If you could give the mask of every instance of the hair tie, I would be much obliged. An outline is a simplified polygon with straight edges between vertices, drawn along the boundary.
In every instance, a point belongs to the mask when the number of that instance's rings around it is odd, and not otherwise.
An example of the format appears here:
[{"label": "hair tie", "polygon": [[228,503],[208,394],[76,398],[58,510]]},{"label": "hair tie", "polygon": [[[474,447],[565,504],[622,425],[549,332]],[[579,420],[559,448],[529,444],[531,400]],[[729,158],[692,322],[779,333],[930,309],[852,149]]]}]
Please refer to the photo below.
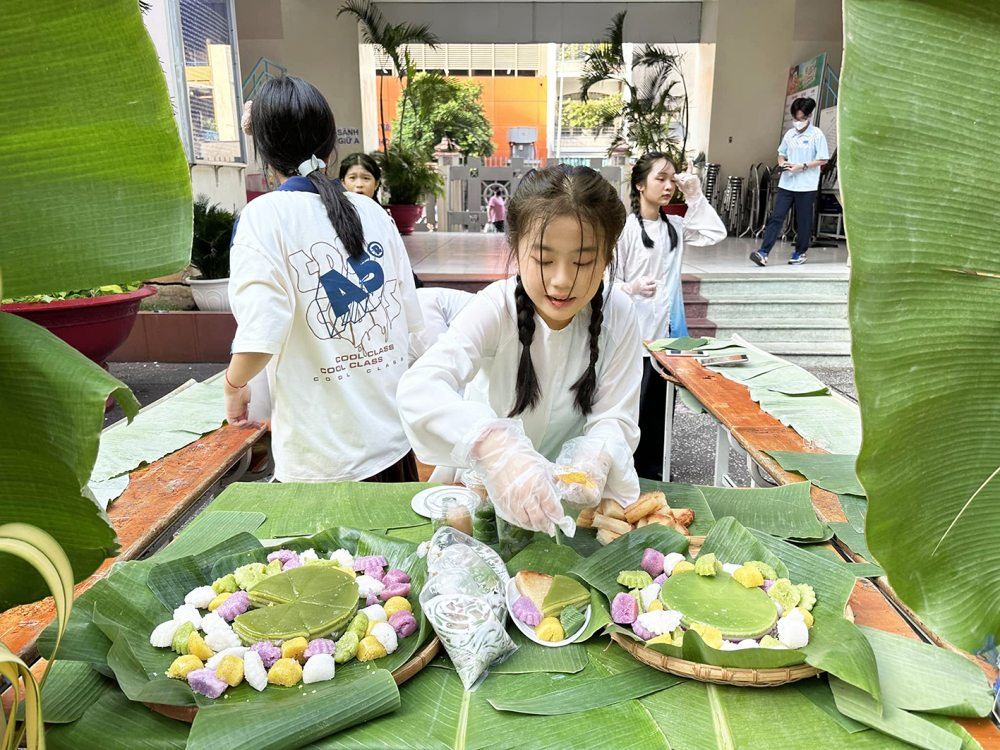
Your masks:
[{"label": "hair tie", "polygon": [[307,176],[313,172],[325,168],[326,164],[323,160],[314,155],[311,156],[311,157],[300,164],[298,168],[298,173],[303,176]]},{"label": "hair tie", "polygon": [[248,136],[253,136],[251,117],[251,110],[252,100],[249,100],[244,103],[241,119],[241,130]]}]

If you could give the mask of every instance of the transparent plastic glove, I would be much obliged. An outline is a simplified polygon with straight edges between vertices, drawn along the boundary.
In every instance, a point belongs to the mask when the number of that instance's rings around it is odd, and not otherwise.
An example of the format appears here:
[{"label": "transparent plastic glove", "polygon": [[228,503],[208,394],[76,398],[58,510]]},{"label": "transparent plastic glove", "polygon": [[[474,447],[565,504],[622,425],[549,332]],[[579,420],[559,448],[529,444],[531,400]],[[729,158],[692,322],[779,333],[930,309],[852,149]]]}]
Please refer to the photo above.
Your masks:
[{"label": "transparent plastic glove", "polygon": [[541,531],[554,536],[556,525],[568,536],[575,534],[575,522],[564,514],[557,492],[553,465],[534,449],[519,420],[499,419],[476,427],[455,449],[452,456],[458,461],[475,469],[484,479],[484,483],[498,515],[508,523],[528,530]]},{"label": "transparent plastic glove", "polygon": [[702,196],[702,188],[700,179],[694,172],[694,168],[692,163],[688,162],[687,166],[685,171],[674,175],[673,179],[674,183],[684,196],[687,202],[691,203]]},{"label": "transparent plastic glove", "polygon": [[657,281],[649,277],[644,276],[631,283],[627,282],[622,283],[622,289],[629,295],[642,297],[651,297],[655,295],[656,291]]},{"label": "transparent plastic glove", "polygon": [[556,461],[556,477],[559,483],[560,497],[565,503],[581,509],[596,507],[602,498],[607,479],[612,466],[612,459],[603,437],[582,436],[568,441],[564,444]]}]

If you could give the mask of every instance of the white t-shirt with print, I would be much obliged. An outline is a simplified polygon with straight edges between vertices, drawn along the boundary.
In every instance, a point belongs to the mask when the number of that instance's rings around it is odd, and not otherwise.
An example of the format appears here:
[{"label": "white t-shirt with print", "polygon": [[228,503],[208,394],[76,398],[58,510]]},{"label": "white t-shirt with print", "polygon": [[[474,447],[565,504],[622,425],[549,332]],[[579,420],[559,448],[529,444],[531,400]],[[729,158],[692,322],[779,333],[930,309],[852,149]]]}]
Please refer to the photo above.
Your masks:
[{"label": "white t-shirt with print", "polygon": [[407,368],[408,336],[423,326],[407,253],[398,232],[381,206],[363,195],[345,193],[362,218],[366,254],[358,261],[350,259],[332,226],[319,195],[307,192],[278,191],[257,198],[242,210],[231,252],[229,295],[238,328],[231,351],[272,353],[267,372],[272,401],[272,446],[278,482],[313,482],[363,480],[394,464],[410,450],[400,421],[395,398],[398,381]]}]

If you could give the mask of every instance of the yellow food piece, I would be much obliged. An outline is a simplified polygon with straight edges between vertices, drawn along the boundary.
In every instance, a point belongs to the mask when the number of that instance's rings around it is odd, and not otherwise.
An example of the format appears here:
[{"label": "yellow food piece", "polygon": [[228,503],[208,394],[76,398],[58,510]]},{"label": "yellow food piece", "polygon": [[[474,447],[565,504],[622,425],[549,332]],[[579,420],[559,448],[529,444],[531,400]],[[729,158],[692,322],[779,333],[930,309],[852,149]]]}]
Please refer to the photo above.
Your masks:
[{"label": "yellow food piece", "polygon": [[535,628],[535,635],[541,640],[549,642],[557,642],[565,639],[565,633],[559,619],[555,617],[546,617]]},{"label": "yellow food piece", "polygon": [[674,645],[674,641],[669,633],[666,633],[655,637],[646,642],[650,644],[660,643],[668,645]]},{"label": "yellow food piece", "polygon": [[216,676],[232,687],[238,686],[244,680],[244,661],[239,657],[231,654],[223,657],[216,669]]},{"label": "yellow food piece", "polygon": [[208,609],[210,612],[215,610],[233,594],[228,592],[224,592],[220,594],[209,603]]},{"label": "yellow food piece", "polygon": [[701,636],[703,641],[710,647],[716,649],[720,649],[723,641],[722,634],[718,628],[700,623],[692,623],[690,629],[695,631]]},{"label": "yellow food piece", "polygon": [[358,661],[365,662],[380,658],[386,656],[386,651],[383,645],[373,636],[366,636],[360,643],[358,647],[357,657]]},{"label": "yellow food piece", "polygon": [[384,605],[384,608],[387,619],[395,613],[399,611],[408,611],[412,612],[412,608],[408,600],[403,597],[395,596],[389,599]]},{"label": "yellow food piece", "polygon": [[694,571],[695,568],[694,564],[686,560],[682,560],[675,565],[670,575],[675,575],[678,573],[688,571]]},{"label": "yellow food piece", "polygon": [[655,599],[651,601],[647,611],[651,612],[664,609],[663,603],[659,599]]},{"label": "yellow food piece", "polygon": [[194,655],[203,661],[211,658],[215,653],[207,644],[201,635],[197,631],[193,631],[188,638],[187,645],[189,653]]},{"label": "yellow food piece", "polygon": [[304,652],[308,646],[308,642],[306,638],[302,637],[296,637],[284,642],[281,647],[282,658],[293,659],[302,664],[305,662]]},{"label": "yellow food piece", "polygon": [[370,636],[374,627],[378,622],[370,619],[366,628],[365,635],[366,638]]},{"label": "yellow food piece", "polygon": [[757,567],[745,565],[733,572],[733,578],[742,585],[747,588],[756,588],[762,586],[764,581],[763,576]]},{"label": "yellow food piece", "polygon": [[293,687],[302,679],[302,667],[295,659],[287,658],[282,658],[277,660],[268,672],[268,683],[288,687]]},{"label": "yellow food piece", "polygon": [[192,654],[177,657],[167,670],[167,677],[175,679],[186,679],[189,672],[205,667],[202,661],[203,660]]},{"label": "yellow food piece", "polygon": [[[807,628],[811,628],[814,623],[814,617],[811,612],[807,610],[802,607],[793,608],[799,610],[803,616],[803,620],[807,627]],[[781,617],[787,617],[789,613],[794,610],[787,610]]]},{"label": "yellow food piece", "polygon": [[597,488],[595,484],[589,480],[584,472],[571,472],[555,476],[555,477],[566,484],[581,484],[587,489],[592,489]]}]

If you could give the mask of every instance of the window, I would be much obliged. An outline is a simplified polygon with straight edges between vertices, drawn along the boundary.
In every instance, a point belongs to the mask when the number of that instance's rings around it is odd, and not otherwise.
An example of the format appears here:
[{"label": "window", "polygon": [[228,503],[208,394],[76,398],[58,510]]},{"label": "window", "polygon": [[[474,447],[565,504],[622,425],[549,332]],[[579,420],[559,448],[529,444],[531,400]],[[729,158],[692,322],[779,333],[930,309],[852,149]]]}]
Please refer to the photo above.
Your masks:
[{"label": "window", "polygon": [[179,0],[179,8],[187,109],[190,120],[189,156],[193,162],[244,163],[242,132],[240,127],[241,103],[238,88],[238,61],[232,0]]}]

